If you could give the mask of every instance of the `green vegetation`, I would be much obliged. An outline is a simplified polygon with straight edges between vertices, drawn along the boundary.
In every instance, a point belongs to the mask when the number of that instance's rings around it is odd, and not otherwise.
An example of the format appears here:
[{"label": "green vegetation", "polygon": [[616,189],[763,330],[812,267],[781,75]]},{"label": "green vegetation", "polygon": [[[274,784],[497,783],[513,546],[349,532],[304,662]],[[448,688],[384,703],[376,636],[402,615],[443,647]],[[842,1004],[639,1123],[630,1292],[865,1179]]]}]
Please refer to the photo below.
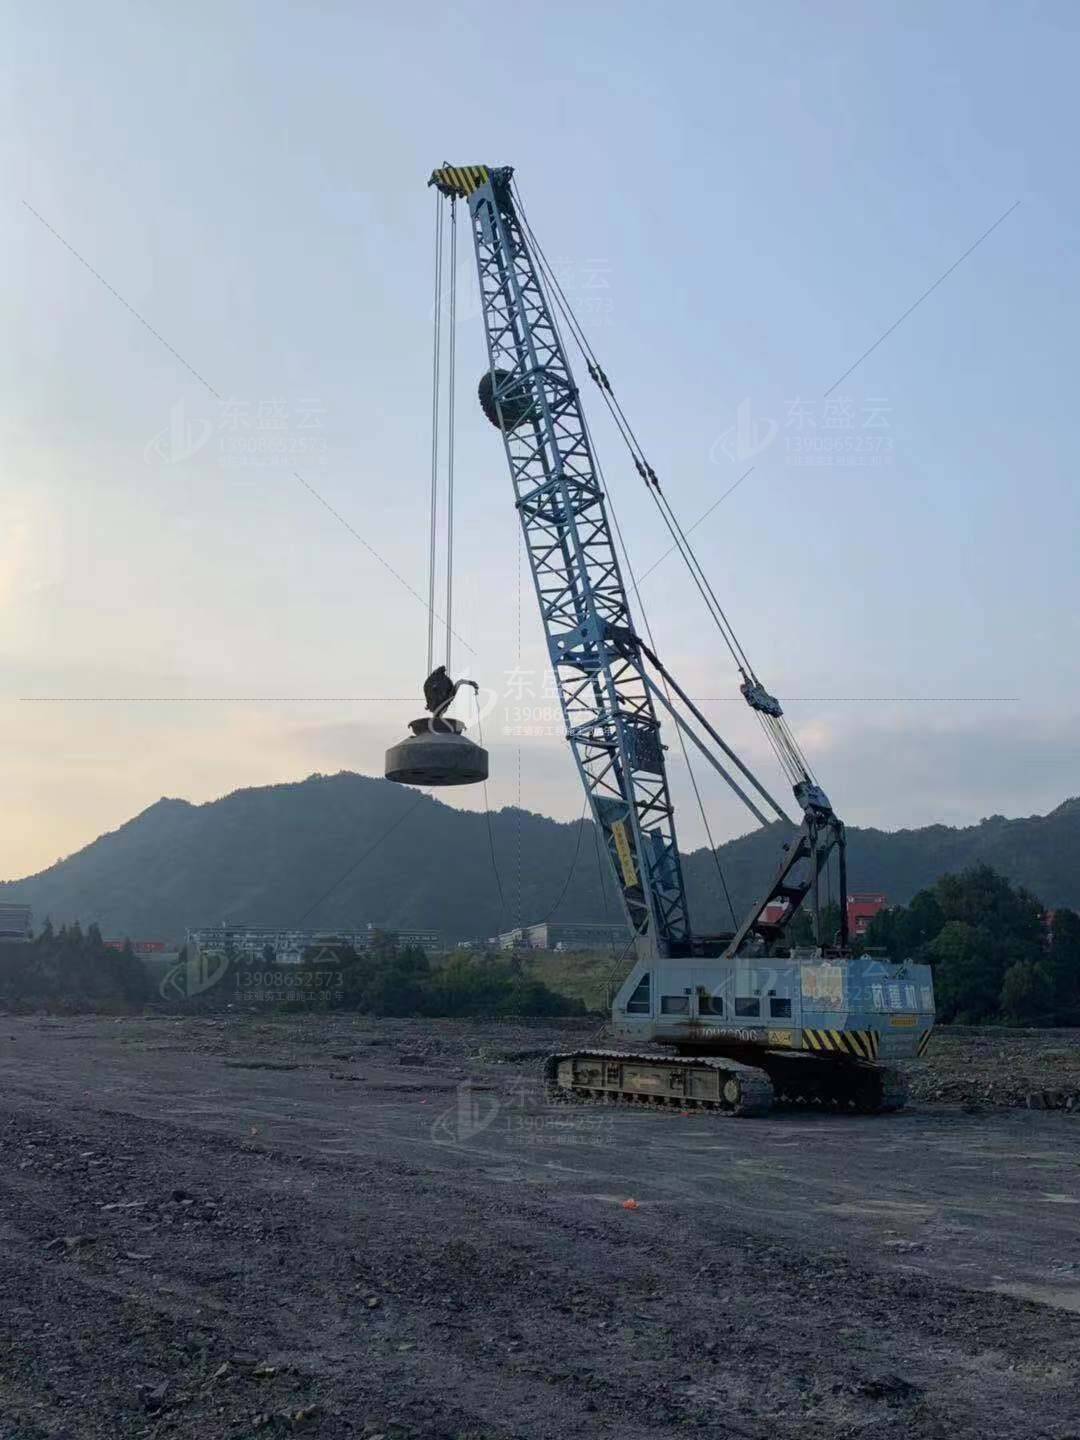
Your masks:
[{"label": "green vegetation", "polygon": [[[347,945],[322,946],[299,967],[279,967],[294,982],[285,999],[317,1008],[347,1009],[377,1016],[447,1018],[567,1016],[584,1013],[580,1001],[558,993],[516,963],[490,954],[456,951],[440,963],[432,961],[423,949],[414,946],[398,947],[394,935],[378,933],[371,948],[359,954]],[[312,984],[305,983],[305,970],[311,971]],[[263,974],[270,967],[260,961]],[[240,992],[245,988],[241,971]]]},{"label": "green vegetation", "polygon": [[29,944],[0,944],[0,1008],[11,1011],[55,1010],[115,1012],[140,1008],[149,996],[145,968],[127,945],[120,951],[106,946],[97,926],[91,925],[85,934],[77,924],[54,931],[48,920],[39,935]]},{"label": "green vegetation", "polygon": [[588,1012],[606,1013],[609,1009],[613,992],[625,977],[636,959],[632,950],[623,956],[621,946],[614,956],[610,951],[552,952],[526,952],[518,959],[525,972],[560,994],[580,1002]]},{"label": "green vegetation", "polygon": [[957,875],[944,875],[932,888],[918,892],[909,905],[885,910],[873,919],[864,940],[867,947],[883,947],[894,960],[913,959],[933,965],[936,1003],[940,1020],[963,1023],[1002,1022],[1047,1025],[1080,1025],[1080,914],[1060,907],[1053,914],[1049,932],[1041,902],[1025,888],[1015,886],[988,865],[977,865]]}]

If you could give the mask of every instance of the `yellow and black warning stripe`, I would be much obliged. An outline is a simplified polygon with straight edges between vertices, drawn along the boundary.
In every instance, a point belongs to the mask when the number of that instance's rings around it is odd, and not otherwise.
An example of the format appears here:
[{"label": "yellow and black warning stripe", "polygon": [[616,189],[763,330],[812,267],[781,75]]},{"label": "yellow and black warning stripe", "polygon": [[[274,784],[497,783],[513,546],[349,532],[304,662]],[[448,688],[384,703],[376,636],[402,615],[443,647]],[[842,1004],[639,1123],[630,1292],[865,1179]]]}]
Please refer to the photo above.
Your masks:
[{"label": "yellow and black warning stripe", "polygon": [[932,1027],[930,1027],[920,1036],[917,1045],[917,1056],[922,1057],[927,1049],[932,1033]]},{"label": "yellow and black warning stripe", "polygon": [[481,186],[487,183],[489,178],[489,169],[485,166],[447,167],[434,170],[428,184],[434,185],[444,195],[457,198],[466,198]]},{"label": "yellow and black warning stripe", "polygon": [[802,1032],[802,1049],[821,1053],[832,1053],[849,1055],[866,1060],[875,1060],[879,1052],[879,1035],[875,1030],[853,1031],[833,1029],[812,1029],[804,1028]]}]

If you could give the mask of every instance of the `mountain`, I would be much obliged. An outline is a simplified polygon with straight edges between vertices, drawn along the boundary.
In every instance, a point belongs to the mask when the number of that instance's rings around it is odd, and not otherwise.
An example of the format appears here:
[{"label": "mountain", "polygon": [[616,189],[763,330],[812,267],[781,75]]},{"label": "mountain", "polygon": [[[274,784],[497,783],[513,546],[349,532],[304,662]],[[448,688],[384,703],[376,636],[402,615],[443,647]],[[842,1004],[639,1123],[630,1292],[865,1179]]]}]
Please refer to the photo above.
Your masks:
[{"label": "mountain", "polygon": [[[37,920],[97,922],[107,936],[180,938],[186,929],[223,920],[320,929],[370,922],[389,928],[435,927],[451,937],[486,936],[516,924],[555,918],[580,921],[619,919],[611,876],[601,874],[592,824],[564,823],[512,807],[487,816],[450,808],[430,796],[377,779],[346,772],[290,784],[241,790],[202,805],[164,798],[116,830],[37,875],[0,885],[0,900],[31,903]],[[1047,905],[1080,907],[1080,799],[1070,799],[1048,815],[1009,820],[997,815],[965,829],[938,825],[903,831],[849,829],[849,888],[883,892],[900,904],[941,875],[983,861],[1032,890]],[[779,823],[726,843],[716,852],[737,912],[749,905],[770,874],[787,831]],[[731,923],[711,853],[703,848],[684,857],[686,880],[695,927],[704,932]]]}]

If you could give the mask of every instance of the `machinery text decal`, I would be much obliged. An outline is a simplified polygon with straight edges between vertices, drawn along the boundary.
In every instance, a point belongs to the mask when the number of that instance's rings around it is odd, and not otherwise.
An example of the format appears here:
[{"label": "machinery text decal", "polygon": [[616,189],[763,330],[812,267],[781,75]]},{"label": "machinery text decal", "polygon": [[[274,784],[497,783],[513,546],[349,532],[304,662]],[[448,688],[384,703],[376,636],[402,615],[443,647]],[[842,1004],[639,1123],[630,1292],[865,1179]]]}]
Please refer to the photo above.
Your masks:
[{"label": "machinery text decal", "polygon": [[728,1039],[748,1043],[773,1043],[766,1040],[765,1032],[759,1029],[753,1029],[746,1027],[705,1026],[694,1033],[704,1038]]},{"label": "machinery text decal", "polygon": [[805,965],[802,970],[802,989],[804,998],[834,1003],[839,1009],[843,1003],[843,968],[836,965],[823,964],[819,965]]},{"label": "machinery text decal", "polygon": [[612,832],[624,880],[627,887],[631,888],[638,885],[638,877],[624,821],[619,820],[612,824]]}]

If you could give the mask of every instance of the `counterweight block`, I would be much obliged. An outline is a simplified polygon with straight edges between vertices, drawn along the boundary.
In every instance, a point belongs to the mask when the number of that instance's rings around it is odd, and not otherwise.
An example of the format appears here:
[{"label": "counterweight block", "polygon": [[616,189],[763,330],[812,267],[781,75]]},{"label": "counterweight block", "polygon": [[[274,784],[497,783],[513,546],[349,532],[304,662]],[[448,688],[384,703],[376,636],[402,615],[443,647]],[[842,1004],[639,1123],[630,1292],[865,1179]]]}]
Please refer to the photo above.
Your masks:
[{"label": "counterweight block", "polygon": [[421,786],[448,786],[478,783],[487,779],[489,774],[488,751],[465,737],[462,721],[426,715],[409,723],[412,734],[386,752],[385,777],[393,782]]}]

